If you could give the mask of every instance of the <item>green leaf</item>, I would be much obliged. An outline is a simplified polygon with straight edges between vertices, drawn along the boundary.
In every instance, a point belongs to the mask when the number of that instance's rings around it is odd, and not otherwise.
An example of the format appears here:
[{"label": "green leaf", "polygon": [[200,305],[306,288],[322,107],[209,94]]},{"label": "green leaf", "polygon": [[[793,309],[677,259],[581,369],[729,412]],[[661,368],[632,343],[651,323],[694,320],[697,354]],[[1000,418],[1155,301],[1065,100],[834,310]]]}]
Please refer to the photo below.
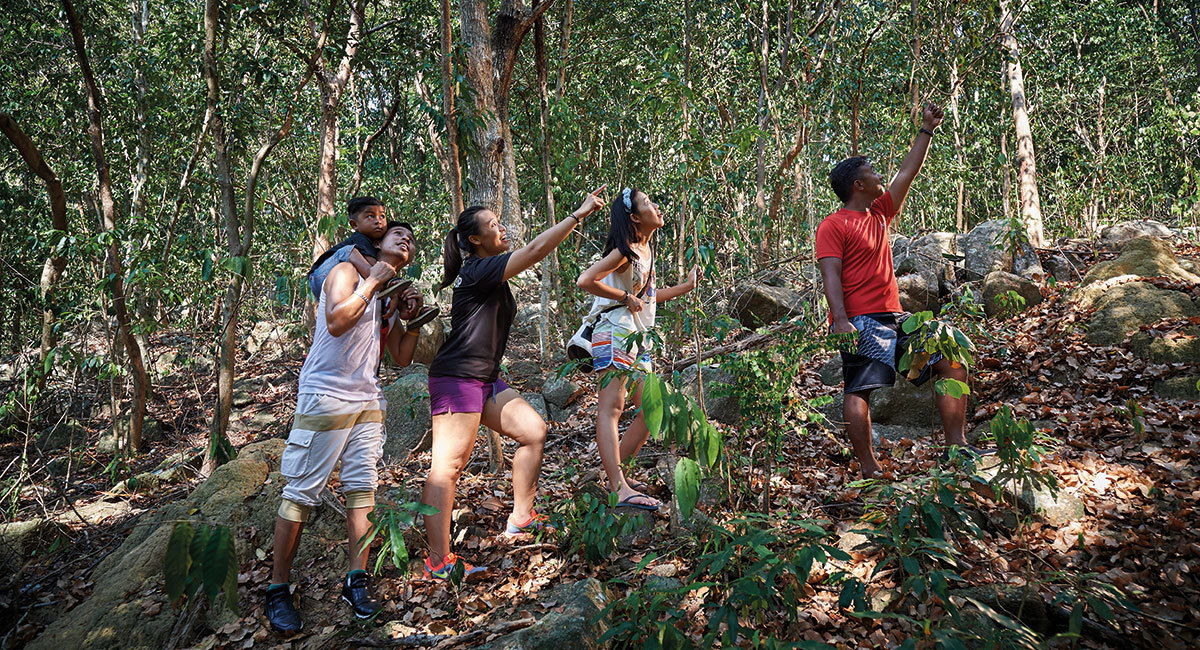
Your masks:
[{"label": "green leaf", "polygon": [[680,517],[686,520],[690,517],[698,499],[700,468],[696,462],[689,458],[680,458],[675,469],[675,491],[680,510]]},{"label": "green leaf", "polygon": [[178,522],[174,527],[168,543],[164,563],[164,571],[166,583],[166,590],[169,602],[174,603],[184,594],[190,563],[188,551],[195,532],[193,525],[189,522]]},{"label": "green leaf", "polygon": [[660,439],[663,419],[664,406],[661,382],[654,373],[647,373],[644,380],[642,390],[642,410],[645,423],[649,431],[656,439]]},{"label": "green leaf", "polygon": [[1077,601],[1072,609],[1069,622],[1068,632],[1075,635],[1081,634],[1083,617],[1084,610],[1082,601]]},{"label": "green leaf", "polygon": [[229,529],[223,526],[217,526],[209,536],[202,560],[202,575],[204,591],[211,602],[215,602],[216,597],[225,583],[231,562],[236,572],[236,555]]},{"label": "green leaf", "polygon": [[203,560],[208,539],[212,531],[212,527],[204,526],[196,527],[188,549],[189,559],[189,565],[187,583],[185,590],[188,596],[193,595],[202,581]]},{"label": "green leaf", "polygon": [[403,537],[403,531],[401,527],[397,525],[389,526],[392,559],[394,566],[402,571],[407,572],[409,556]]}]

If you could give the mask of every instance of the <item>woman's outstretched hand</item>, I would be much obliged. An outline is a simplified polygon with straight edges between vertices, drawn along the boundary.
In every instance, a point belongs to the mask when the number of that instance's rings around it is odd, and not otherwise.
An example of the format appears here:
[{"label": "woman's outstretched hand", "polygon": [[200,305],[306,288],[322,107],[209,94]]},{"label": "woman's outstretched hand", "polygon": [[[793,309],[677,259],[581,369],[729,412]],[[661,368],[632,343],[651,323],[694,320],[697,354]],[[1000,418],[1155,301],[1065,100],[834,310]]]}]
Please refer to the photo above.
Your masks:
[{"label": "woman's outstretched hand", "polygon": [[595,191],[588,194],[580,206],[573,214],[581,221],[589,215],[603,208],[606,204],[604,200],[599,197],[599,194],[607,188],[607,183]]},{"label": "woman's outstretched hand", "polygon": [[694,265],[688,273],[688,278],[686,282],[686,287],[689,292],[698,287],[698,279],[700,276],[700,265]]}]

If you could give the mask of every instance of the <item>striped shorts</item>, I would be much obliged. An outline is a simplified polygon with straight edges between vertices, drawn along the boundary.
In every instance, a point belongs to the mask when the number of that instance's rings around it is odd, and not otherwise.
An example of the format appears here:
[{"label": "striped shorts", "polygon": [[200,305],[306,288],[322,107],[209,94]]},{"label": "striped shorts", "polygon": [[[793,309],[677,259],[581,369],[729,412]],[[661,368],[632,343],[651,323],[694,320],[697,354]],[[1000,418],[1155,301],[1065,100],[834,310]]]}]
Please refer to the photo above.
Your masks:
[{"label": "striped shorts", "polygon": [[284,502],[280,509],[280,515],[292,521],[306,521],[308,509],[319,504],[320,496],[339,460],[341,461],[340,479],[348,508],[372,506],[378,479],[377,465],[382,456],[386,435],[384,425],[386,400],[348,401],[326,395],[304,393],[299,395],[294,423],[281,459],[281,473],[288,479],[283,491]]},{"label": "striped shorts", "polygon": [[[636,369],[645,372],[652,371],[653,365],[650,353],[651,341],[646,333],[627,330],[613,325],[610,321],[603,319],[594,328],[592,338],[592,346],[593,366],[595,371],[606,369],[611,366],[622,369]],[[644,335],[643,340],[637,341],[637,335]]]}]

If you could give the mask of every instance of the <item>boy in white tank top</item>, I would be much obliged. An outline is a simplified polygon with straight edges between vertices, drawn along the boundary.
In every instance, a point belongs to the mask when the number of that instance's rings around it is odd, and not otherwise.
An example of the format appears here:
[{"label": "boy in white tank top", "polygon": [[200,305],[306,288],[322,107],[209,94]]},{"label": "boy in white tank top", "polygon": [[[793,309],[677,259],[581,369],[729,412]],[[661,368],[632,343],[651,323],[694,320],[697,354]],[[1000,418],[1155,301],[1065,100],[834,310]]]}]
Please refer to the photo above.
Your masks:
[{"label": "boy in white tank top", "polygon": [[[289,635],[304,627],[290,593],[290,572],[303,526],[339,460],[341,464],[340,477],[346,503],[350,569],[342,587],[342,596],[359,618],[370,618],[381,606],[370,595],[365,568],[369,549],[359,547],[359,541],[368,531],[378,477],[377,468],[386,435],[384,429],[385,404],[377,373],[381,353],[380,302],[375,296],[396,274],[396,270],[411,263],[416,250],[412,230],[397,222],[390,222],[378,248],[381,256],[364,279],[350,262],[338,263],[325,280],[318,305],[313,343],[300,374],[296,416],[281,461],[281,472],[287,479],[275,526],[272,584],[267,590],[265,611],[273,629]],[[394,321],[384,344],[396,363],[403,367],[411,363],[419,328],[407,331]],[[402,304],[409,303],[395,315],[395,321],[410,318],[421,308],[420,294],[410,287],[400,296]]]}]

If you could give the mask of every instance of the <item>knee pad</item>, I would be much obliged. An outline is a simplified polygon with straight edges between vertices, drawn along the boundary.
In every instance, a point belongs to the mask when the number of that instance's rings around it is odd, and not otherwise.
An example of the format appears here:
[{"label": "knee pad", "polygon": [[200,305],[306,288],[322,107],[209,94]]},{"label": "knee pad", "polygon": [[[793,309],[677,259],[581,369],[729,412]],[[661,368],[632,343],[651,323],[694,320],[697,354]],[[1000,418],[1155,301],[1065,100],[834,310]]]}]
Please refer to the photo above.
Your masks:
[{"label": "knee pad", "polygon": [[350,491],[344,493],[345,504],[347,509],[368,508],[374,507],[375,503],[375,493],[372,489],[368,491]]},{"label": "knee pad", "polygon": [[300,504],[285,498],[281,502],[278,512],[278,516],[288,521],[300,523],[307,522],[311,511],[311,506]]}]

